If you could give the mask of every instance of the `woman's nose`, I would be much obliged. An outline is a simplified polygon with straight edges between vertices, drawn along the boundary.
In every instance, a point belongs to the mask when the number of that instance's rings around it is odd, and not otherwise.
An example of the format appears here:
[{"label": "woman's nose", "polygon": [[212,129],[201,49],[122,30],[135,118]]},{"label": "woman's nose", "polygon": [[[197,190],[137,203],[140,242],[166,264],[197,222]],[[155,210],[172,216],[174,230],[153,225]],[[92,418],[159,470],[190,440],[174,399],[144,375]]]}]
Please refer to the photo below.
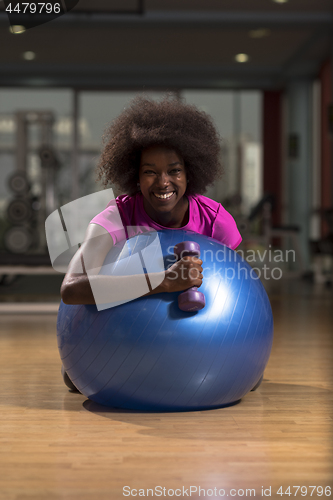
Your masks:
[{"label": "woman's nose", "polygon": [[168,185],[170,181],[169,178],[168,174],[163,173],[157,176],[157,182],[159,186],[164,186],[164,187]]}]

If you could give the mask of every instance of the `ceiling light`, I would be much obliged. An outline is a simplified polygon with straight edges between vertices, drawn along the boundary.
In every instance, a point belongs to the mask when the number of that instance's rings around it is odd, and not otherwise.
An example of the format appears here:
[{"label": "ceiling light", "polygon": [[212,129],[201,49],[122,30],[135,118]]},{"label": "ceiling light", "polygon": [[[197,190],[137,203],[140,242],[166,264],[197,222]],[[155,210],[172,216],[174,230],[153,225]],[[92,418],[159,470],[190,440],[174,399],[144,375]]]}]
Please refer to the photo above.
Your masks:
[{"label": "ceiling light", "polygon": [[280,3],[281,4],[286,3],[289,1],[287,0],[272,0],[276,3]]},{"label": "ceiling light", "polygon": [[270,35],[271,31],[269,29],[261,28],[260,29],[250,30],[249,32],[249,36],[253,38],[262,38]]},{"label": "ceiling light", "polygon": [[30,51],[27,51],[23,53],[23,58],[26,60],[30,60],[28,61],[35,59],[36,55],[34,52]]},{"label": "ceiling light", "polygon": [[235,60],[240,63],[244,63],[248,61],[249,60],[249,56],[247,54],[243,53],[240,53],[235,56]]},{"label": "ceiling light", "polygon": [[9,28],[9,31],[14,34],[20,34],[26,31],[26,30],[25,26],[21,25],[14,25]]}]

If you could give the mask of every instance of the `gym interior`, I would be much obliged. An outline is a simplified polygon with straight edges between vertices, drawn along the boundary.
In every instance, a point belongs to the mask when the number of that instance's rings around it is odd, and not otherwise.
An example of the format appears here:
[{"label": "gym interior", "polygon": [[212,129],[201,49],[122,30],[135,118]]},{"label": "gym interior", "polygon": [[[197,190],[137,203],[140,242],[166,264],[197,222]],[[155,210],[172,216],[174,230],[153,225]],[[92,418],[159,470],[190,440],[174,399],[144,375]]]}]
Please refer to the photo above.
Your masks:
[{"label": "gym interior", "polygon": [[[86,499],[117,500],[127,496],[212,498],[257,496],[274,498],[331,496],[332,478],[333,190],[333,116],[332,41],[333,5],[331,0],[98,0],[60,1],[63,14],[48,20],[46,10],[38,23],[8,16],[8,1],[0,0],[0,285],[1,365],[0,498],[6,500]],[[95,174],[105,128],[139,94],[158,100],[168,93],[211,115],[220,135],[223,176],[204,195],[222,204],[233,216],[243,239],[239,250],[259,278],[269,298],[274,319],[274,337],[270,356],[261,385],[232,406],[194,411],[148,411],[109,407],[98,404],[64,385],[57,342],[57,317],[64,272],[52,264],[44,222],[62,207],[103,190]]]}]

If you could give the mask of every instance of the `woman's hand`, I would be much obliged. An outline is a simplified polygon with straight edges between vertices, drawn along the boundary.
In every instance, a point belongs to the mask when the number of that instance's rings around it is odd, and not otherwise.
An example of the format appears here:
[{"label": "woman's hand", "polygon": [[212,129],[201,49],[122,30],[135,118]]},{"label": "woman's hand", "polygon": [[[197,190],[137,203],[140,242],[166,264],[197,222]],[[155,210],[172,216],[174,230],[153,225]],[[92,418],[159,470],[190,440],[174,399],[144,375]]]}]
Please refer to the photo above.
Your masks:
[{"label": "woman's hand", "polygon": [[195,256],[186,256],[175,263],[165,271],[165,277],[162,285],[165,287],[165,291],[172,292],[182,291],[192,287],[201,287],[203,276],[202,274],[203,270],[202,265],[203,261],[199,258]]}]

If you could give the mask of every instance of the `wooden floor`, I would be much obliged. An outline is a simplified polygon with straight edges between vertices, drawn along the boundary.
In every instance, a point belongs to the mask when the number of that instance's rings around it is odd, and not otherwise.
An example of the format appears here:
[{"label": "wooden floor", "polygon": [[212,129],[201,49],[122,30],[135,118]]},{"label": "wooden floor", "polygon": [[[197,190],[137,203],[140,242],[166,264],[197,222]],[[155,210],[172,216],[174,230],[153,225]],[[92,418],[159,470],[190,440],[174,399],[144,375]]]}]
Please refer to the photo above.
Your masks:
[{"label": "wooden floor", "polygon": [[[293,498],[317,498],[319,490],[308,489],[305,497],[292,486],[332,486],[332,376],[333,308],[332,291],[303,284],[294,291],[288,283],[270,293],[275,322],[274,345],[263,383],[257,391],[249,394],[236,406],[212,411],[162,414],[151,414],[107,409],[91,403],[82,395],[70,393],[62,383],[55,331],[56,315],[0,315],[1,426],[0,431],[0,498],[7,500],[99,499],[114,500],[125,498],[124,485],[137,490],[137,496],[152,495],[146,488],[166,487],[161,498],[171,498],[173,488],[176,495],[186,498],[219,498],[218,491],[234,498],[250,497],[249,489],[255,488],[255,497],[264,498],[262,487],[276,499],[290,498],[289,494],[277,495],[279,486],[284,492],[290,485]],[[190,486],[204,489],[199,494]]]}]

